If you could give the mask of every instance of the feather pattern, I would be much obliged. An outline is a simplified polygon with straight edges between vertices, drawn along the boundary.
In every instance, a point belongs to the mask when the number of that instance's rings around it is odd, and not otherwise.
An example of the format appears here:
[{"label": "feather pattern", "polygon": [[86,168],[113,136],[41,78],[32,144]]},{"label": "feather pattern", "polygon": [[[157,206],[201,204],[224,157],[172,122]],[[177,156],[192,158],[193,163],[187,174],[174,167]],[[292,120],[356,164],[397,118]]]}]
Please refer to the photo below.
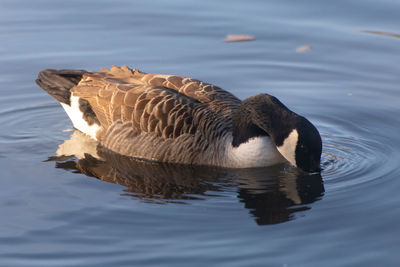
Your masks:
[{"label": "feather pattern", "polygon": [[180,76],[143,73],[137,70],[132,70],[125,66],[120,68],[114,66],[110,69],[103,69],[99,72],[88,72],[84,74],[80,82],[71,89],[71,95],[87,100],[95,113],[102,128],[97,133],[97,140],[106,147],[124,155],[166,162],[224,166],[228,165],[225,156],[227,144],[231,139],[233,113],[238,109],[241,102],[238,98],[226,91],[216,86],[193,79]]}]

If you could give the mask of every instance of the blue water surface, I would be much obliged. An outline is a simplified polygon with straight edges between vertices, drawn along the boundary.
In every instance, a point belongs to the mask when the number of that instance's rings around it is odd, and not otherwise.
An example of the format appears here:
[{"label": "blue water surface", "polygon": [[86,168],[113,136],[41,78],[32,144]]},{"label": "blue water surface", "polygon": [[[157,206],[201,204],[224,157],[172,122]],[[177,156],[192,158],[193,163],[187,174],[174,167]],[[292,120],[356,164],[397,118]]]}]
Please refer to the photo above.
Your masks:
[{"label": "blue water surface", "polygon": [[[104,1],[1,0],[0,9],[0,265],[5,266],[395,266],[399,264],[400,232],[400,172],[398,168],[400,160],[400,55],[399,22],[400,2],[391,0],[285,1],[213,1],[209,0],[135,1],[126,0]],[[68,131],[73,127],[61,107],[34,83],[39,71],[45,68],[98,70],[113,65],[126,65],[147,72],[184,75],[215,84],[244,99],[258,93],[273,94],[294,111],[307,117],[320,130],[324,144],[321,176],[301,176],[288,166],[249,170],[225,170],[164,165],[133,161],[102,151],[78,132]],[[222,42],[228,34],[247,34],[255,36],[253,41],[233,43]],[[104,160],[98,161],[90,157],[90,153],[102,153]],[[65,152],[69,144],[85,152]],[[308,51],[296,52],[304,44],[312,47]]]}]

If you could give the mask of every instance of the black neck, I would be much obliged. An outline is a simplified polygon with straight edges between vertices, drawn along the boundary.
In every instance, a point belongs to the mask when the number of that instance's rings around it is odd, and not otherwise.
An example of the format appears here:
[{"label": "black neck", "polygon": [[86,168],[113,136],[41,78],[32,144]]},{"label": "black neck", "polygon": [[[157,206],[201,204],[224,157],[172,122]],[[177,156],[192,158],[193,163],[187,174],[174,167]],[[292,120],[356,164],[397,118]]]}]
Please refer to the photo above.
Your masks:
[{"label": "black neck", "polygon": [[254,137],[263,136],[270,136],[276,146],[282,145],[285,139],[295,127],[297,121],[299,116],[291,111],[276,98],[266,94],[261,94],[248,98],[243,101],[234,115],[232,124],[233,138],[232,145],[236,147]]}]

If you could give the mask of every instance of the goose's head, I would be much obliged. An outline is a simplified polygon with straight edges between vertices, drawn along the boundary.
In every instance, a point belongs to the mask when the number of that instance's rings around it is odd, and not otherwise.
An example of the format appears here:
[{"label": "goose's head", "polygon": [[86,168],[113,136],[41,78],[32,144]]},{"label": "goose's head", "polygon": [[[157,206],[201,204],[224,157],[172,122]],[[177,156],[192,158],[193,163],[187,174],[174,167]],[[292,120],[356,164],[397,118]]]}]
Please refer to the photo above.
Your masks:
[{"label": "goose's head", "polygon": [[246,141],[255,136],[269,136],[274,143],[277,149],[290,163],[304,171],[311,173],[320,171],[320,161],[322,149],[322,143],[320,135],[314,125],[305,118],[291,111],[276,98],[267,94],[260,94],[244,100],[233,117],[233,140],[232,144],[235,146]]}]

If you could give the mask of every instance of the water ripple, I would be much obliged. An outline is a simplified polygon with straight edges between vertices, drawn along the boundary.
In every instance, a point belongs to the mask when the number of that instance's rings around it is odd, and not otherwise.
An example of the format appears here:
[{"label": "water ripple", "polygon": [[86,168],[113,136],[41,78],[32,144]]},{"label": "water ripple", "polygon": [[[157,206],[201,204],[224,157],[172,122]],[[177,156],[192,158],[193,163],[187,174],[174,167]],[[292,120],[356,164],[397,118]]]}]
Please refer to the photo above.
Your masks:
[{"label": "water ripple", "polygon": [[48,140],[58,140],[62,138],[61,135],[58,137],[53,135],[54,132],[61,128],[61,129],[70,127],[69,122],[67,118],[62,118],[63,112],[56,103],[52,103],[50,104],[38,104],[30,106],[19,106],[5,109],[0,112],[0,125],[7,130],[0,133],[0,143],[9,143],[30,142],[40,140],[44,138]]},{"label": "water ripple", "polygon": [[359,185],[377,179],[383,175],[382,168],[388,162],[392,149],[387,145],[385,145],[376,140],[371,140],[359,137],[349,136],[338,134],[323,133],[322,136],[324,143],[322,158],[323,175],[325,183],[330,185],[331,189],[338,190],[351,186]]}]

